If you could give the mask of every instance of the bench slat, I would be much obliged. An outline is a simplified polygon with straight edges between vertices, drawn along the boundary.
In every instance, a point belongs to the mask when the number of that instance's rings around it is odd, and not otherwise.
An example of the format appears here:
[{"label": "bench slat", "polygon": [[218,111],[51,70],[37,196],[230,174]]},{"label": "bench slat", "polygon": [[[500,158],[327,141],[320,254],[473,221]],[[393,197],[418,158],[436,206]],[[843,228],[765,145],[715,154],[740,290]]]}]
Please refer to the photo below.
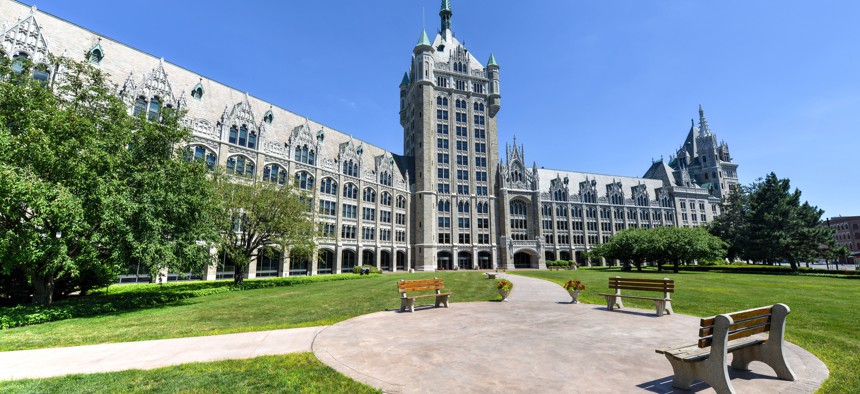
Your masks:
[{"label": "bench slat", "polygon": [[675,280],[653,279],[627,278],[618,278],[613,277],[609,278],[609,282],[621,282],[644,283],[668,283],[673,284]]},{"label": "bench slat", "polygon": [[[693,362],[705,359],[710,355],[710,350],[699,348],[697,344],[689,344],[673,348],[657,349],[655,353],[663,354],[667,354],[675,358],[688,362]],[[767,341],[765,339],[749,337],[727,342],[727,354],[750,346],[758,345]]]},{"label": "bench slat", "polygon": [[441,296],[448,296],[452,294],[453,293],[443,293],[439,294],[433,294],[419,295],[409,296],[404,298],[410,298],[414,299],[419,298],[436,297]]},{"label": "bench slat", "polygon": [[671,299],[669,298],[657,297],[653,297],[637,296],[620,294],[605,293],[601,293],[600,296],[613,296],[623,298],[645,299],[650,300],[660,300],[671,301]]},{"label": "bench slat", "polygon": [[[758,308],[727,314],[735,321],[745,320],[748,319],[764,315],[770,315],[772,312],[772,305],[767,307]],[[702,318],[700,322],[700,326],[705,327],[714,325],[714,320],[716,316],[710,316],[712,317]]]},{"label": "bench slat", "polygon": [[674,292],[674,287],[654,286],[648,286],[644,285],[638,286],[633,286],[627,285],[629,286],[609,286],[614,289],[629,290],[651,291],[664,292]]},{"label": "bench slat", "polygon": [[429,290],[440,290],[443,288],[438,286],[429,285],[427,286],[418,286],[406,287],[400,288],[400,291],[403,292],[424,291]]},{"label": "bench slat", "polygon": [[[737,331],[746,328],[761,325],[767,324],[771,322],[771,315],[767,315],[733,323],[729,328],[729,332]],[[714,330],[713,326],[708,327],[704,327],[700,328],[699,333],[699,337],[704,337],[712,335]]]},{"label": "bench slat", "polygon": [[[729,333],[727,337],[729,341],[735,340],[746,337],[749,337],[755,334],[763,333],[769,331],[771,324],[767,323],[769,324],[761,325]],[[699,347],[706,347],[711,346],[714,337],[710,336],[705,338],[701,338],[698,342]]]}]

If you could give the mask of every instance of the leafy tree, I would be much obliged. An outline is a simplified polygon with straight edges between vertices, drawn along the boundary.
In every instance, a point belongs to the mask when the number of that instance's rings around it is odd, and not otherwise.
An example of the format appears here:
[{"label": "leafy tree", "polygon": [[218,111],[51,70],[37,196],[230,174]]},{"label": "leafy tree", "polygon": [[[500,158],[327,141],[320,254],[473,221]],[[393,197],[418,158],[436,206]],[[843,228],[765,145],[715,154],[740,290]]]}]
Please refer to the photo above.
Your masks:
[{"label": "leafy tree", "polygon": [[[163,113],[162,123],[128,116],[126,105],[112,93],[117,89],[107,82],[105,74],[87,64],[60,58],[51,60],[60,67],[56,83],[49,87],[30,78],[30,63],[18,74],[6,66],[0,68],[0,159],[4,166],[0,194],[0,271],[6,275],[16,272],[26,272],[34,292],[33,302],[49,304],[53,301],[55,281],[60,277],[71,278],[83,292],[114,278],[126,261],[137,261],[154,267],[191,261],[202,256],[207,247],[194,241],[212,239],[216,236],[209,218],[213,201],[204,164],[183,161],[172,147],[186,145],[189,132],[177,124],[179,114]],[[208,260],[202,259],[196,263],[202,266]]]},{"label": "leafy tree", "polygon": [[747,221],[749,202],[748,200],[749,196],[744,187],[732,188],[728,196],[721,204],[721,212],[708,227],[709,231],[714,235],[725,241],[728,245],[726,257],[732,262],[744,254],[747,228]]},{"label": "leafy tree", "polygon": [[822,210],[805,202],[801,203],[801,192],[795,188],[792,192],[789,179],[779,179],[774,172],[744,189],[746,195],[733,202],[726,217],[717,219],[711,228],[712,232],[720,236],[730,245],[730,249],[745,259],[770,263],[785,261],[790,263],[792,270],[798,271],[798,261],[806,261],[823,255],[821,245],[826,245],[833,237],[832,229],[821,226]]},{"label": "leafy tree", "polygon": [[611,237],[608,242],[599,245],[593,250],[595,254],[606,258],[619,259],[625,262],[626,269],[630,269],[629,264],[634,264],[641,271],[643,261],[648,261],[660,263],[665,261],[673,263],[674,271],[678,272],[679,263],[723,257],[725,252],[725,243],[718,238],[708,233],[706,229],[698,227],[693,228],[677,227],[658,227],[649,229],[628,229],[620,232]]},{"label": "leafy tree", "polygon": [[288,183],[282,186],[259,179],[244,180],[220,174],[217,178],[217,189],[221,206],[219,216],[221,238],[219,242],[219,248],[234,265],[234,281],[241,284],[249,264],[260,256],[271,252],[271,247],[276,246],[296,257],[310,257],[315,249],[314,237],[315,229],[310,197]]}]

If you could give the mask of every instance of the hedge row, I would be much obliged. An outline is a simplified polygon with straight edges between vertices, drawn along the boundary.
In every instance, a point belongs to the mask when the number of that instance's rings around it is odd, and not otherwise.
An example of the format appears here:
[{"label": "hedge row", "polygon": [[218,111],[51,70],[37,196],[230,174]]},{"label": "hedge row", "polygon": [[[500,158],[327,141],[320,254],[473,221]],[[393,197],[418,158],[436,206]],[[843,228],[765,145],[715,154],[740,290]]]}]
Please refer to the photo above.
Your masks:
[{"label": "hedge row", "polygon": [[[812,275],[816,274],[835,275],[845,275],[860,278],[860,271],[854,270],[837,270],[815,269],[803,267],[799,267],[798,272],[792,271],[790,267],[786,266],[756,265],[752,264],[745,264],[743,265],[690,265],[680,266],[678,270],[685,271],[702,271],[715,272],[738,273],[775,274],[797,274]],[[673,265],[663,265],[662,270],[673,270]]]},{"label": "hedge row", "polygon": [[546,261],[546,265],[548,268],[551,267],[556,267],[568,268],[573,264],[575,265],[576,263],[572,261],[561,260],[558,260],[554,261]]},{"label": "hedge row", "polygon": [[152,284],[115,286],[88,296],[76,297],[62,301],[47,307],[35,305],[23,305],[7,308],[0,308],[0,329],[5,329],[66,319],[84,317],[151,307],[170,303],[185,299],[212,295],[226,292],[297,285],[302,284],[364,278],[367,277],[350,274],[337,274],[339,275],[304,276],[264,279],[251,279],[243,281],[239,286],[230,281],[208,281],[169,283],[161,285]]}]

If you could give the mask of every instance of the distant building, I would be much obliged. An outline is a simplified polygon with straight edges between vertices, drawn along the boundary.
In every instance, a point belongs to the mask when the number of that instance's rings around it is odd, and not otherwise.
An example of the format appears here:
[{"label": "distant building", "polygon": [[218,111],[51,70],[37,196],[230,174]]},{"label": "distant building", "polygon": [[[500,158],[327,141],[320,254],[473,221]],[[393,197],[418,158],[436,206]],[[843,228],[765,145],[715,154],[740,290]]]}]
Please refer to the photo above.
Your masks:
[{"label": "distant building", "polygon": [[840,259],[840,263],[847,264],[860,264],[860,216],[855,216],[841,217],[830,218],[825,220],[824,225],[834,229],[836,241],[841,245],[843,245],[849,249],[851,256],[847,258]]},{"label": "distant building", "polygon": [[[403,155],[391,152],[168,62],[13,0],[0,0],[0,55],[13,62],[26,57],[37,65],[33,77],[52,85],[63,78],[64,69],[50,62],[49,53],[89,62],[109,74],[130,114],[156,119],[162,107],[186,110],[185,123],[194,135],[188,148],[193,156],[238,177],[254,176],[276,183],[292,182],[313,194],[320,231],[316,255],[310,260],[290,256],[289,250],[262,257],[248,268],[249,277],[332,274],[351,271],[355,265],[372,265],[386,271],[452,269],[544,268],[546,260],[583,260],[584,253],[623,229],[663,226],[697,226],[711,221],[719,212],[719,203],[738,182],[737,169],[724,142],[718,143],[699,107],[699,125],[691,126],[686,140],[669,162],[655,161],[642,178],[545,169],[526,161],[524,146],[507,145],[503,157],[499,157],[497,113],[501,110],[500,67],[492,53],[484,66],[453,33],[450,0],[441,1],[440,26],[432,41],[424,31],[410,53],[409,69],[391,93],[400,95],[400,122],[403,128]],[[225,257],[204,273],[183,273],[189,277],[216,279],[233,277],[233,264]],[[147,274],[132,266],[123,280],[137,280]],[[170,273],[169,279],[180,277],[180,273]]]}]

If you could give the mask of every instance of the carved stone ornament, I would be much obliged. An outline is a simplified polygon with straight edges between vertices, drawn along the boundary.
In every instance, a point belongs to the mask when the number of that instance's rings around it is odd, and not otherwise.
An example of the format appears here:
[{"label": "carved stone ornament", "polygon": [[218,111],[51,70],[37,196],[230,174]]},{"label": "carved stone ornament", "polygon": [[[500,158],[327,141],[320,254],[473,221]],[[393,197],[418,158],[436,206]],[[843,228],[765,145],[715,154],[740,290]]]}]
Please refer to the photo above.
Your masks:
[{"label": "carved stone ornament", "polygon": [[199,118],[191,120],[190,125],[192,132],[196,135],[204,136],[211,139],[220,140],[220,133],[216,131],[211,122],[205,119]]},{"label": "carved stone ornament", "polygon": [[272,155],[279,158],[288,158],[289,156],[287,152],[286,147],[280,142],[276,140],[268,140],[263,143],[263,151],[268,154]]},{"label": "carved stone ornament", "polygon": [[34,64],[47,64],[49,60],[48,44],[41,32],[41,28],[35,18],[36,8],[34,5],[30,10],[30,14],[10,27],[2,32],[2,48],[7,55],[11,57],[21,52],[25,53]]}]

